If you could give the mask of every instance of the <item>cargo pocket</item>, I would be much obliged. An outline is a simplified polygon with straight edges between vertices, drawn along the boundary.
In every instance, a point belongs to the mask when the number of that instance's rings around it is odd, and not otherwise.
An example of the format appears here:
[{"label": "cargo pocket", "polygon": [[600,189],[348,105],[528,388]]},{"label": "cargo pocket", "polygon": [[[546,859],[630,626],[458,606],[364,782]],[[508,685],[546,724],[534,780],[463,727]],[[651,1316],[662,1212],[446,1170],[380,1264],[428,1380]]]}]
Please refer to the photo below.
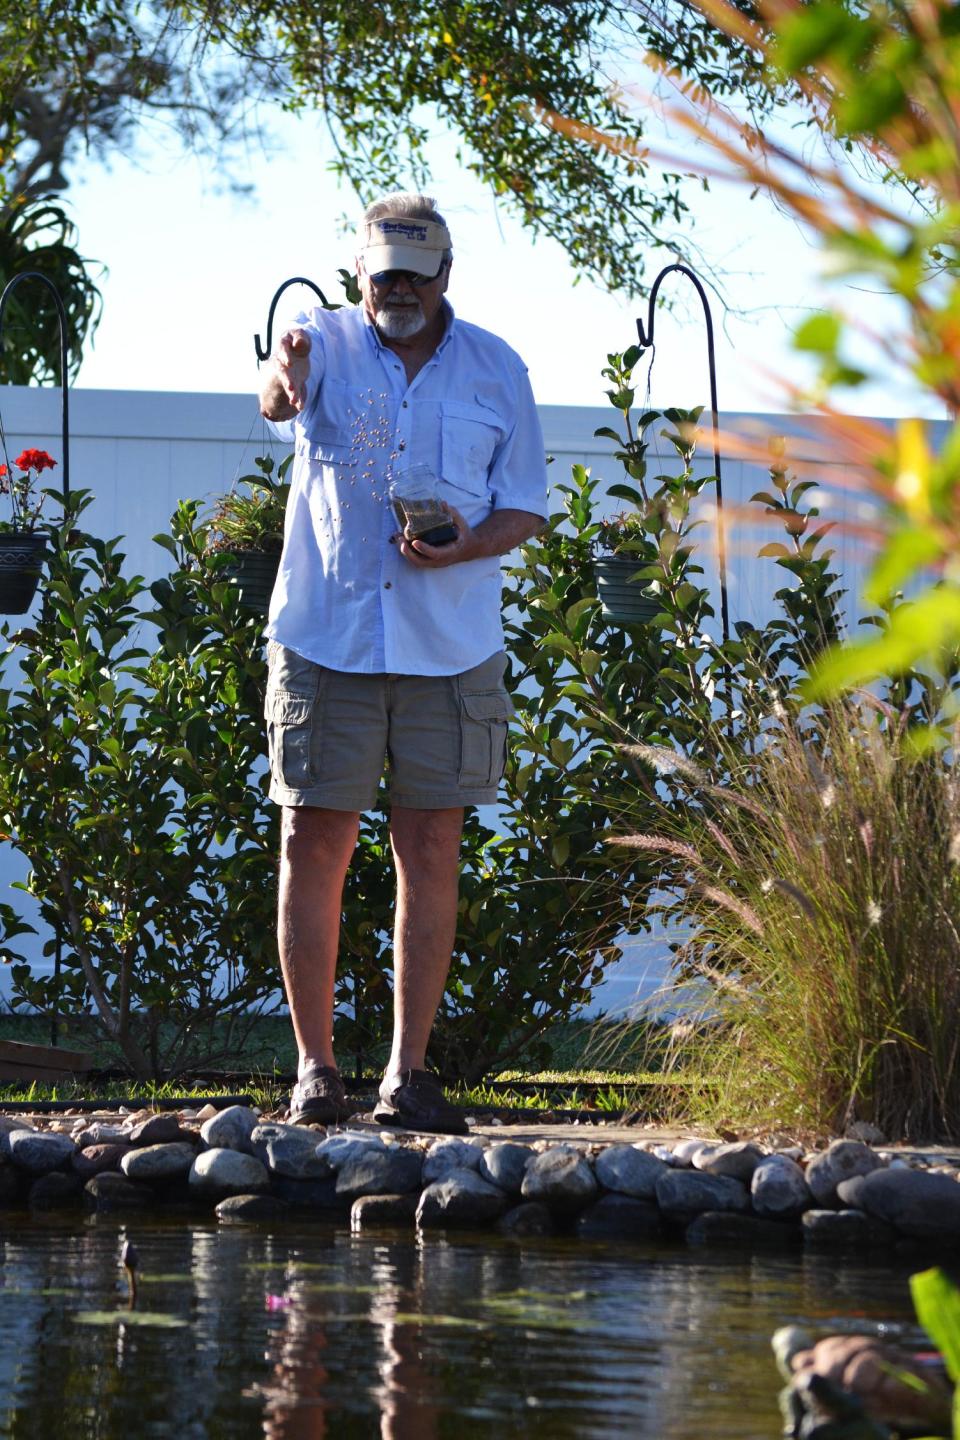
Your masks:
[{"label": "cargo pocket", "polygon": [[509,696],[504,691],[460,692],[461,721],[461,746],[459,784],[466,788],[484,788],[497,785],[502,777],[505,765],[508,722],[514,712]]},{"label": "cargo pocket", "polygon": [[315,758],[318,752],[321,690],[313,694],[302,694],[277,687],[268,689],[265,709],[266,713],[270,767],[273,778],[280,785],[293,790],[305,788],[315,784]]}]

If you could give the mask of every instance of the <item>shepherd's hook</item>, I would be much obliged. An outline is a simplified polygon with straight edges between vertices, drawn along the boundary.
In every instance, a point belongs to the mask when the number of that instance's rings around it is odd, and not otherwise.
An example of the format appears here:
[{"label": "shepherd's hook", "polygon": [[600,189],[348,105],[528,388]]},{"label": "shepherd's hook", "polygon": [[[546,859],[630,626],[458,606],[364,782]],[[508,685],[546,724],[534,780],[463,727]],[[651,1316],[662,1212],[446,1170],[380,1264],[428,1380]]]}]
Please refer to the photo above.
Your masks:
[{"label": "shepherd's hook", "polygon": [[258,363],[268,359],[272,351],[272,334],[274,317],[277,304],[281,296],[288,287],[297,284],[305,285],[313,291],[319,298],[324,308],[329,308],[329,303],[324,294],[316,284],[305,277],[295,276],[283,282],[274,294],[268,313],[266,347],[262,346],[259,332],[254,336],[255,347]]}]

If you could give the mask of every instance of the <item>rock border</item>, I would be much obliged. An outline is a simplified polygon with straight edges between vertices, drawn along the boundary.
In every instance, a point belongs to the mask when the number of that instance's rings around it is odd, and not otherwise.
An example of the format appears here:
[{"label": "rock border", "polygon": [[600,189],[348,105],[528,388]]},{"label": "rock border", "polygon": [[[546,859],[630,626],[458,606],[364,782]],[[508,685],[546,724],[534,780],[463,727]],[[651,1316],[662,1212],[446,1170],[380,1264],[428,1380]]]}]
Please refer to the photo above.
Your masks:
[{"label": "rock border", "polygon": [[837,1140],[821,1151],[686,1139],[675,1144],[537,1140],[527,1143],[476,1136],[464,1139],[411,1133],[285,1124],[239,1104],[230,1108],[56,1117],[39,1125],[0,1114],[0,1209],[80,1207],[99,1212],[176,1209],[213,1213],[224,1223],[277,1221],[285,1216],[347,1219],[355,1231],[381,1225],[428,1229],[494,1227],[499,1234],[516,1237],[573,1233],[584,1239],[647,1242],[683,1238],[693,1246],[802,1246],[815,1251],[909,1250],[920,1244],[960,1248],[960,1163],[914,1154],[907,1158],[853,1139]]}]

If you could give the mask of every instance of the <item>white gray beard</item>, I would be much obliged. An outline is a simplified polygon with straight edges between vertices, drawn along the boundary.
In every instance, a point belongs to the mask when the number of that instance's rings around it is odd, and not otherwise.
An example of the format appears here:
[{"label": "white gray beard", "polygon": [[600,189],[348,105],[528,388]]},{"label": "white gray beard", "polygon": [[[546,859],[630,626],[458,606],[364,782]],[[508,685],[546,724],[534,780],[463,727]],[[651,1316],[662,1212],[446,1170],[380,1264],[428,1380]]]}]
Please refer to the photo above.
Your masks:
[{"label": "white gray beard", "polygon": [[383,305],[376,314],[376,323],[381,332],[389,339],[404,339],[412,337],[424,328],[425,318],[421,304],[417,301],[415,304],[401,307]]}]

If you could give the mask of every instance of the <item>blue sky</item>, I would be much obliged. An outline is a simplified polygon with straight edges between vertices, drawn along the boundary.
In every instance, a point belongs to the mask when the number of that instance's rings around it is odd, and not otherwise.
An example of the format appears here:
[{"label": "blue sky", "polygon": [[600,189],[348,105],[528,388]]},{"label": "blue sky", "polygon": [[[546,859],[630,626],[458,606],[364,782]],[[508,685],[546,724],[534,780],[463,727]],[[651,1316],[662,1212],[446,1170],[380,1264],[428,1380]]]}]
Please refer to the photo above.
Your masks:
[{"label": "blue sky", "polygon": [[[280,282],[294,274],[307,274],[329,293],[338,293],[337,268],[352,263],[352,239],[339,228],[343,213],[356,214],[356,199],[327,172],[329,150],[315,117],[280,117],[272,122],[272,150],[254,147],[236,170],[256,187],[251,199],[239,199],[217,186],[214,166],[183,155],[176,140],[159,127],[147,132],[135,160],[120,158],[109,168],[76,166],[68,199],[85,255],[105,262],[103,321],[78,377],[80,387],[242,393],[257,388],[253,333],[264,332],[269,299]],[[546,237],[535,243],[454,160],[452,142],[441,137],[434,150],[433,190],[453,230],[455,250],[450,296],[459,314],[499,333],[524,356],[538,400],[547,404],[604,404],[601,368],[606,354],[636,340],[635,317],[647,309],[578,280],[559,244]],[[854,313],[867,308],[873,324],[895,322],[893,302],[834,284],[828,293],[819,279],[820,257],[801,230],[761,196],[749,201],[747,189],[726,183],[705,194],[690,184],[696,222],[690,234],[721,275],[730,311],[715,299],[720,411],[786,409],[775,375],[803,384],[809,372],[790,346],[790,329],[829,294]],[[651,390],[653,404],[692,406],[708,399],[704,334],[698,305],[688,303],[657,319],[658,348]],[[898,379],[859,390],[847,407],[860,413],[940,415],[942,410]],[[650,278],[670,257],[651,252]],[[670,278],[679,299],[688,285],[680,276]],[[297,302],[291,290],[279,314]]]}]

